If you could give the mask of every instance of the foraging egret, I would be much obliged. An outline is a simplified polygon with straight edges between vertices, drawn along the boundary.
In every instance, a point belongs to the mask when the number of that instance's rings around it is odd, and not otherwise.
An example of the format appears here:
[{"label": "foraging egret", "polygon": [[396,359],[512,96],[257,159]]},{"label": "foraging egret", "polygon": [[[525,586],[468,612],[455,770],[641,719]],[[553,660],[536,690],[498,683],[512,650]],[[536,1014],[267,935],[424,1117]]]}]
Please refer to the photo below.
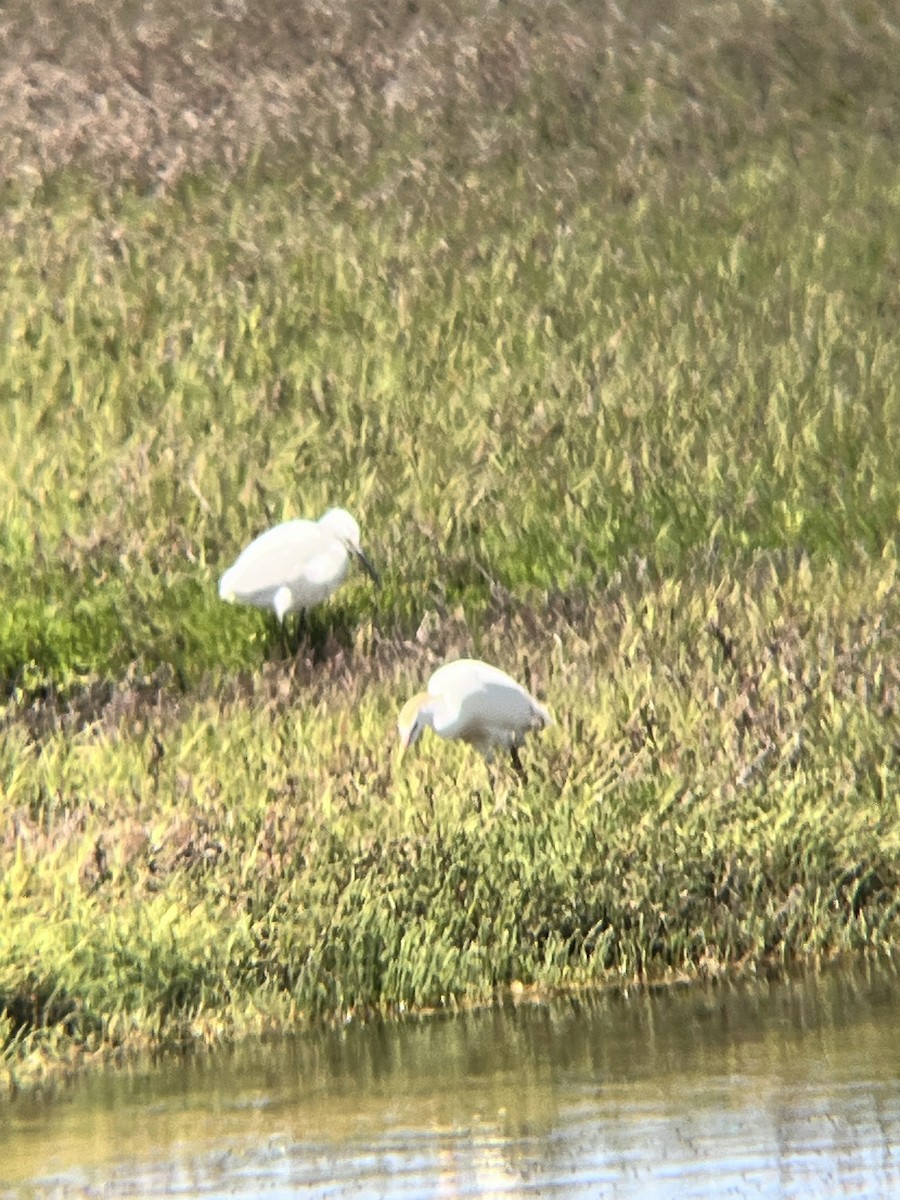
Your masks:
[{"label": "foraging egret", "polygon": [[302,519],[286,521],[261,534],[244,549],[234,563],[219,579],[219,595],[223,600],[249,604],[260,608],[273,610],[282,628],[286,615],[295,611],[303,612],[328,598],[343,581],[347,573],[350,553],[355,556],[375,582],[379,583],[378,573],[361,549],[359,525],[349,512],[340,508],[331,508],[317,521]]},{"label": "foraging egret", "polygon": [[445,664],[430,677],[427,692],[415,695],[404,705],[399,715],[398,723],[402,752],[414,744],[426,726],[430,726],[442,738],[462,740],[472,745],[490,762],[496,747],[509,752],[514,769],[523,781],[527,777],[517,752],[529,731],[542,729],[553,722],[549,712],[512,678],[497,668],[479,660],[463,659]]}]

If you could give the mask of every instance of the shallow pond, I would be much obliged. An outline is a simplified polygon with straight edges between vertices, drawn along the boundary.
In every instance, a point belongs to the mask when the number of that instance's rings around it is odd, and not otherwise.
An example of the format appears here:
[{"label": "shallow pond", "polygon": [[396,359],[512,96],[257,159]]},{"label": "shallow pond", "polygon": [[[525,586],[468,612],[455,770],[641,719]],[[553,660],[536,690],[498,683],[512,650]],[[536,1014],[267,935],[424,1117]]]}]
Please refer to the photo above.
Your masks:
[{"label": "shallow pond", "polygon": [[448,1198],[464,1196],[543,1197],[900,1196],[900,972],[859,965],[786,980],[605,995],[411,1022],[358,1026],[176,1063],[93,1075],[50,1099],[22,1099],[0,1106],[0,1197],[371,1197]]}]

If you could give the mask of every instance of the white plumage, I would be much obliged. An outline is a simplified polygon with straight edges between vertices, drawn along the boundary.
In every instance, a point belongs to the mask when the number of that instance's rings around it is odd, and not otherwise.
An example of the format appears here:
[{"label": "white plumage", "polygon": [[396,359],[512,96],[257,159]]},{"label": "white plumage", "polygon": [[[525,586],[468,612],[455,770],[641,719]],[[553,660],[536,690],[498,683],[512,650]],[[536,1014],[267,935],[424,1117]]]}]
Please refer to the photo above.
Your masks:
[{"label": "white plumage", "polygon": [[347,510],[332,508],[317,521],[300,519],[284,522],[259,535],[241,553],[235,562],[219,579],[219,595],[223,600],[243,603],[274,611],[280,623],[291,612],[306,610],[328,598],[343,581],[347,573],[350,554],[354,554],[377,584],[378,574],[361,549],[359,525]]},{"label": "white plumage", "polygon": [[443,665],[430,677],[426,692],[412,697],[403,707],[398,718],[398,729],[403,751],[413,745],[427,726],[443,738],[462,740],[472,745],[490,762],[496,747],[509,753],[515,769],[523,778],[525,774],[517,752],[529,731],[542,729],[553,722],[549,712],[518,683],[503,671],[480,660],[462,659]]}]

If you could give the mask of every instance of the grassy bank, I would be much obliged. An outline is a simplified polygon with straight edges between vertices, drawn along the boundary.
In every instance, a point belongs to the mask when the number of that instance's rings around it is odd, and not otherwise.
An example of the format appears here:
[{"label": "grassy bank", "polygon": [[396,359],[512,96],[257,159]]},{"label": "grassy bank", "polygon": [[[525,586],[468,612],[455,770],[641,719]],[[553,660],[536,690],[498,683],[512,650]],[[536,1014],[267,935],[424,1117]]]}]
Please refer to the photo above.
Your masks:
[{"label": "grassy bank", "polygon": [[[784,12],[638,8],[627,21],[600,6],[521,4],[498,13],[425,7],[316,29],[328,52],[306,63],[304,39],[248,16],[176,22],[162,6],[137,30],[114,11],[91,77],[81,30],[46,46],[67,10],[21,31],[20,56],[38,93],[53,61],[58,95],[107,97],[84,109],[80,143],[50,104],[6,108],[8,184],[0,211],[3,348],[0,364],[0,673],[4,679],[0,947],[4,1079],[14,1085],[112,1048],[205,1041],[322,1018],[483,1000],[514,983],[542,988],[708,974],[898,941],[897,575],[900,184],[892,29],[879,8],[800,4]],[[337,503],[354,510],[385,584],[377,596],[358,575],[315,618],[308,650],[287,664],[263,615],[220,605],[215,580],[243,543],[267,524]],[[445,655],[483,655],[531,683],[558,721],[529,751],[530,785],[497,784],[465,749],[432,743],[399,768],[391,739],[396,709]],[[215,71],[265,58],[272,67],[219,87]],[[151,109],[157,124],[129,152],[126,136]]]}]

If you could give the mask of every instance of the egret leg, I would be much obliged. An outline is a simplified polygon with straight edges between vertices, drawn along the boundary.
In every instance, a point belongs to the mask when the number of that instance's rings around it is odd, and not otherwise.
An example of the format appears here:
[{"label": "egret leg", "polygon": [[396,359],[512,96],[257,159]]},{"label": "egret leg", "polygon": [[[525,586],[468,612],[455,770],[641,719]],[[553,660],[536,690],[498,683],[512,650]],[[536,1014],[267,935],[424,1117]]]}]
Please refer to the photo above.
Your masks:
[{"label": "egret leg", "polygon": [[308,618],[306,609],[300,609],[297,614],[294,656],[298,655],[304,642],[308,640]]},{"label": "egret leg", "polygon": [[285,617],[281,617],[278,622],[282,654],[283,658],[290,658],[290,649]]},{"label": "egret leg", "polygon": [[519,756],[518,749],[515,745],[510,747],[510,755],[512,764],[515,771],[520,780],[523,784],[527,784],[528,780],[527,774]]}]

